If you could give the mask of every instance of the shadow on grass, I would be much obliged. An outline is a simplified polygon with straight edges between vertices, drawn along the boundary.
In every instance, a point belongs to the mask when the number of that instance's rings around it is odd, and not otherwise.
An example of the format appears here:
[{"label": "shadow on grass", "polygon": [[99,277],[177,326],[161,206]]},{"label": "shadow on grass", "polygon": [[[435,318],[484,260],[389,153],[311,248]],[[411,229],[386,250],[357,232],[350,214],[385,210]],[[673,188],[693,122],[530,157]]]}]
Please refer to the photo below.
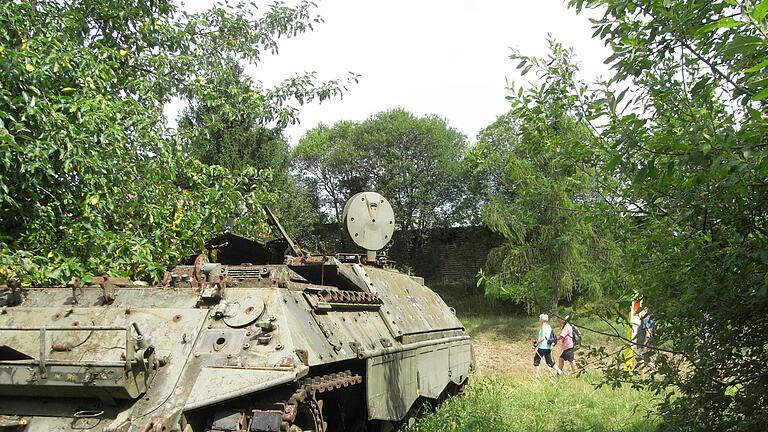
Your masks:
[{"label": "shadow on grass", "polygon": [[[471,335],[494,341],[517,342],[527,342],[532,340],[536,337],[538,326],[537,317],[529,315],[524,307],[509,302],[495,301],[486,297],[484,291],[467,282],[450,284],[434,284],[429,286],[442,297],[445,302],[456,310],[458,316]],[[596,318],[577,318],[576,325],[583,324],[582,331],[583,345],[602,346],[614,348],[624,343],[619,339],[585,331],[584,327],[595,329],[605,333],[614,333],[616,329]],[[560,323],[556,320],[552,320],[552,325],[555,330],[560,330]]]},{"label": "shadow on grass", "polygon": [[458,316],[471,335],[484,337],[491,340],[515,342],[525,341],[529,341],[535,338],[537,331],[537,323],[531,321],[529,317],[511,316],[480,316],[476,315],[464,316]]},{"label": "shadow on grass", "polygon": [[512,342],[529,341],[535,337],[537,329],[537,323],[535,318],[527,316],[525,309],[510,302],[495,301],[486,297],[483,291],[470,283],[457,283],[453,284],[446,284],[432,285],[431,288],[440,295],[447,304],[455,309],[458,316],[471,335],[484,337],[493,340]]},{"label": "shadow on grass", "polygon": [[457,313],[461,315],[496,315],[519,314],[524,312],[524,309],[510,302],[495,301],[486,297],[484,291],[468,282],[460,283],[436,284],[429,285],[431,289],[438,293],[448,305],[456,309]]}]

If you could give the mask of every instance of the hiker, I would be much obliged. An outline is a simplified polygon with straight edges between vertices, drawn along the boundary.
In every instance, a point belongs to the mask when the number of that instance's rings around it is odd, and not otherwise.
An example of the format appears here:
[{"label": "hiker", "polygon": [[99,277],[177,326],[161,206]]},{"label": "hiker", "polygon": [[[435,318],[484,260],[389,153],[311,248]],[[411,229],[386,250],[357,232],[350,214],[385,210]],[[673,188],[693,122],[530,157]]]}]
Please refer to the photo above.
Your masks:
[{"label": "hiker", "polygon": [[650,360],[651,348],[650,349],[651,340],[654,336],[655,328],[655,323],[647,308],[644,308],[639,315],[641,320],[638,329],[636,337],[636,356],[641,364],[637,367],[641,369],[648,365],[653,366],[653,362]]},{"label": "hiker", "polygon": [[543,356],[548,366],[556,371],[557,375],[562,374],[562,370],[556,365],[552,358],[551,353],[553,344],[556,343],[556,338],[551,327],[548,322],[549,318],[547,314],[539,314],[539,327],[537,339],[533,343],[533,347],[536,349],[533,361],[536,373],[536,377],[540,375],[540,363]]},{"label": "hiker", "polygon": [[570,322],[571,320],[570,314],[564,318],[560,317],[559,320],[562,325],[562,329],[560,333],[559,339],[561,343],[561,353],[558,359],[558,366],[562,371],[564,368],[564,362],[568,361],[572,373],[577,373],[574,361],[575,342],[574,327]]}]

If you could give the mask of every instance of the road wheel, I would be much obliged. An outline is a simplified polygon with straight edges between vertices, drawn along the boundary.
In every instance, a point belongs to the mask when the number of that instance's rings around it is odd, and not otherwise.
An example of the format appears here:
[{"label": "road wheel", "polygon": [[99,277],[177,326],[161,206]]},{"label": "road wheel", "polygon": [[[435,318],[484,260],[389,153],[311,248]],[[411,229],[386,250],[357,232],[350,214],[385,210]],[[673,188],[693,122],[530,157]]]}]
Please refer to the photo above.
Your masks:
[{"label": "road wheel", "polygon": [[309,399],[298,404],[296,417],[289,429],[292,432],[324,432],[327,428],[322,416],[322,401],[317,401],[307,398]]}]

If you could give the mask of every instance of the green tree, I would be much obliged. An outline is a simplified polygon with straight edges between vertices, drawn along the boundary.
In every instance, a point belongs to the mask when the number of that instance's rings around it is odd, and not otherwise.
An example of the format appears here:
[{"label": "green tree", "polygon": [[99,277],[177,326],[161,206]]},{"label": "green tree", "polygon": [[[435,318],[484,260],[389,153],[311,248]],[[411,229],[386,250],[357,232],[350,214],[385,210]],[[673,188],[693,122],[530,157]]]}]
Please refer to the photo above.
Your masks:
[{"label": "green tree", "polygon": [[275,122],[275,116],[280,115],[264,104],[264,89],[254,83],[250,77],[244,75],[242,66],[236,63],[227,69],[210,71],[214,75],[207,78],[211,85],[211,91],[196,95],[190,99],[179,120],[178,130],[188,141],[191,154],[200,161],[209,165],[219,165],[237,171],[249,165],[258,169],[285,168],[288,164],[288,146],[282,136],[282,128],[289,119],[285,119]]},{"label": "green tree", "polygon": [[[168,263],[201,246],[210,234],[220,229],[223,220],[243,201],[251,208],[252,219],[242,222],[245,230],[262,230],[257,204],[271,198],[265,188],[271,173],[245,170],[235,175],[223,168],[201,164],[189,156],[188,141],[167,131],[162,109],[172,96],[191,99],[198,95],[219,92],[212,78],[221,70],[230,70],[238,60],[257,63],[262,53],[276,50],[278,38],[305,32],[317,21],[311,3],[301,2],[295,7],[274,4],[258,15],[253,8],[217,6],[195,15],[179,11],[171,1],[132,1],[106,2],[87,0],[64,2],[39,0],[34,2],[3,2],[0,6],[0,212],[0,280],[18,276],[29,282],[63,282],[70,278],[105,271],[132,277],[156,275]],[[291,105],[316,97],[321,99],[341,92],[342,82],[316,83],[309,74],[293,78],[264,94],[264,106],[277,120],[295,115]]]},{"label": "green tree", "polygon": [[379,113],[362,122],[340,122],[331,127],[321,125],[307,133],[295,150],[297,168],[304,176],[305,183],[314,190],[329,221],[340,222],[344,202],[355,193],[364,190],[375,190],[388,198],[395,209],[396,222],[401,230],[417,230],[463,222],[471,218],[474,209],[468,204],[462,175],[462,161],[467,147],[466,138],[437,116],[417,117],[401,108]]},{"label": "green tree", "polygon": [[[608,61],[616,73],[591,108],[603,124],[600,132],[611,145],[614,156],[609,166],[622,187],[612,192],[622,198],[640,223],[628,236],[638,247],[633,250],[644,302],[656,317],[662,349],[656,352],[657,371],[644,377],[629,377],[612,369],[609,376],[617,381],[628,379],[674,393],[660,405],[669,430],[759,430],[768,427],[765,397],[768,392],[768,377],[764,365],[768,347],[762,334],[768,323],[768,226],[768,181],[768,104],[768,21],[768,1],[570,1],[574,7],[600,7],[605,17],[595,21],[595,32],[614,50]],[[629,82],[629,91],[615,91],[622,81]]]},{"label": "green tree", "polygon": [[760,430],[768,427],[765,397],[768,392],[768,376],[763,365],[768,349],[762,334],[768,323],[768,239],[767,176],[768,170],[768,30],[768,1],[570,0],[574,8],[593,7],[604,11],[604,18],[594,21],[595,32],[614,52],[607,60],[615,76],[596,90],[574,93],[583,112],[582,123],[596,130],[609,155],[599,167],[600,179],[615,179],[602,190],[617,205],[619,214],[632,221],[625,233],[626,250],[638,280],[638,292],[656,319],[658,329],[653,358],[657,366],[640,376],[612,366],[606,369],[608,380],[616,384],[628,381],[662,391],[667,395],[660,404],[664,430]]},{"label": "green tree", "polygon": [[340,121],[330,127],[321,124],[307,132],[293,152],[295,168],[307,188],[315,193],[318,210],[324,217],[323,223],[340,223],[344,204],[353,194],[366,188],[367,180],[359,178],[360,173],[356,163],[363,159],[363,155],[359,152],[361,148],[355,145],[353,140],[357,124],[349,121]]},{"label": "green tree", "polygon": [[530,310],[556,309],[561,299],[572,300],[578,295],[587,300],[596,300],[615,283],[620,275],[621,250],[617,248],[604,217],[598,217],[606,204],[599,192],[599,186],[595,180],[595,166],[602,153],[596,150],[594,135],[581,120],[582,115],[574,95],[581,86],[574,78],[576,71],[571,51],[550,40],[551,55],[544,59],[513,55],[525,72],[534,67],[543,78],[540,86],[527,92],[512,92],[509,98],[513,109],[481,132],[470,159],[476,173],[485,179],[487,199],[483,214],[485,223],[504,238],[503,244],[492,251],[480,280],[489,296],[525,303]]},{"label": "green tree", "polygon": [[[233,63],[230,68],[210,71],[211,90],[193,96],[180,117],[178,131],[189,144],[191,155],[207,165],[219,165],[234,172],[239,172],[247,168],[271,172],[271,181],[267,187],[278,199],[270,200],[269,205],[286,229],[306,246],[306,242],[312,242],[312,232],[319,219],[312,203],[312,196],[290,171],[291,161],[290,147],[282,134],[286,125],[295,121],[294,107],[287,105],[270,105],[265,102],[271,98],[270,92],[276,91],[265,89],[246,75],[240,63]],[[323,94],[322,99],[332,94]]]}]

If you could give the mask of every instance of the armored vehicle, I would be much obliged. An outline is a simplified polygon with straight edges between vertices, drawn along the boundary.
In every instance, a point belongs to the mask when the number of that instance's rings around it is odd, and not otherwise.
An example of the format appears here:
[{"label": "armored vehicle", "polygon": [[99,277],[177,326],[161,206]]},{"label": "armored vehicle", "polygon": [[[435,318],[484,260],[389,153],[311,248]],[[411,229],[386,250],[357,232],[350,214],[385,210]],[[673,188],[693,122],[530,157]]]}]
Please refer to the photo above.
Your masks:
[{"label": "armored vehicle", "polygon": [[379,251],[388,243],[395,228],[391,205],[378,193],[366,192],[354,196],[345,206],[344,219],[349,236],[365,253],[310,255],[295,244],[267,208],[265,212],[279,238],[268,242],[253,241],[228,232],[208,242],[206,252],[168,270],[162,280],[152,285],[106,276],[93,277],[87,284],[74,280],[67,286],[23,287],[11,282],[0,293],[0,429],[25,431],[190,432],[237,431],[374,431],[395,429],[420,406],[459,392],[474,367],[469,337],[453,311],[417,277],[398,272]]}]

